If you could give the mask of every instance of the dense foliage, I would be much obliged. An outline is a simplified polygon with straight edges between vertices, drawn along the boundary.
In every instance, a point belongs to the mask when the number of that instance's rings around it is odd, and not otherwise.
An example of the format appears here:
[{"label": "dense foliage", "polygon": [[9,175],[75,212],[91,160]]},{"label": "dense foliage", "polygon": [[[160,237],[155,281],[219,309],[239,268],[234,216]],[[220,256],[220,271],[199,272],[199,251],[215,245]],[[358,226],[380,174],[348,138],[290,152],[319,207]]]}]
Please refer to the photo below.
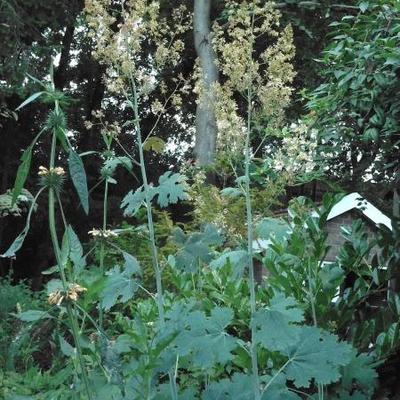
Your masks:
[{"label": "dense foliage", "polygon": [[[400,389],[396,379],[400,349],[400,287],[399,150],[398,129],[399,11],[397,3],[378,0],[345,3],[313,2],[217,1],[210,9],[209,42],[218,72],[218,80],[205,85],[205,65],[195,59],[192,35],[192,6],[190,2],[91,0],[49,7],[46,2],[21,5],[6,0],[0,9],[7,22],[0,25],[12,39],[1,51],[1,128],[6,134],[0,197],[0,305],[0,397],[9,400],[69,399],[158,400],[374,399],[392,398]],[[375,226],[363,218],[341,228],[342,243],[334,261],[327,262],[329,213],[345,194],[341,187],[375,194],[378,180],[384,181],[386,198],[379,197],[391,221]],[[195,105],[207,103],[218,134],[213,163],[205,166],[190,160]],[[319,42],[306,51],[300,47],[308,38]],[[26,136],[15,133],[25,126]]]}]

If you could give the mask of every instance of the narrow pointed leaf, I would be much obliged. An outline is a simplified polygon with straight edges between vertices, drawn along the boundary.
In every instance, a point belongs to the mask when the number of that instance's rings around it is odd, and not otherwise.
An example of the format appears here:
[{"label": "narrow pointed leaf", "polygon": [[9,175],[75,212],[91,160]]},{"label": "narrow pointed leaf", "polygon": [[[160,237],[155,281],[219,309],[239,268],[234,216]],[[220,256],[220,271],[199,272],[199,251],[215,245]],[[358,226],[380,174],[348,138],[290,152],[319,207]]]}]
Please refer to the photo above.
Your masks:
[{"label": "narrow pointed leaf", "polygon": [[34,322],[40,319],[46,318],[50,318],[50,316],[47,312],[38,310],[28,310],[14,315],[22,321],[27,322]]},{"label": "narrow pointed leaf", "polygon": [[68,162],[69,166],[70,175],[74,185],[77,192],[82,206],[87,215],[89,211],[88,191],[86,174],[83,163],[79,155],[74,151],[70,149]]},{"label": "narrow pointed leaf", "polygon": [[44,91],[43,91],[32,94],[30,97],[29,97],[22,103],[17,107],[15,111],[17,111],[24,107],[30,103],[34,101],[39,97],[45,93]]},{"label": "narrow pointed leaf", "polygon": [[0,257],[7,258],[14,257],[16,253],[22,246],[26,236],[28,234],[30,226],[30,222],[33,211],[35,208],[37,200],[39,196],[44,189],[43,187],[37,194],[34,199],[30,207],[27,217],[26,224],[23,230],[13,242],[5,253],[0,255]]},{"label": "narrow pointed leaf", "polygon": [[17,174],[12,195],[12,205],[14,205],[24,186],[26,180],[29,173],[32,157],[32,145],[30,145],[24,152],[21,158],[22,162],[18,167]]},{"label": "narrow pointed leaf", "polygon": [[16,179],[14,185],[12,196],[12,206],[14,205],[23,188],[30,170],[31,163],[32,157],[32,151],[34,146],[41,135],[44,131],[43,128],[33,140],[29,146],[24,152],[21,158],[22,162],[18,168]]}]

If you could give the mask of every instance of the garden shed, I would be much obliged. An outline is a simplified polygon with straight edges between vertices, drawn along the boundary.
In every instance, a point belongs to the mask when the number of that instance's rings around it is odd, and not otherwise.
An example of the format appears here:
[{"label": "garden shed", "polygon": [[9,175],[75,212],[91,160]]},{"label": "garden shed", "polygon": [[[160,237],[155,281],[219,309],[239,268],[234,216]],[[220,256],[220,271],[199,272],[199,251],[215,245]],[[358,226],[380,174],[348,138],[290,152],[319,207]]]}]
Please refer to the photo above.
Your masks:
[{"label": "garden shed", "polygon": [[354,221],[360,218],[366,222],[366,229],[373,235],[378,225],[385,225],[387,228],[392,229],[390,218],[383,213],[371,203],[358,193],[354,192],[343,197],[338,203],[334,205],[328,216],[326,225],[327,229],[328,237],[327,241],[330,247],[325,260],[328,261],[334,261],[339,251],[345,240],[340,229],[345,226],[351,226]]}]

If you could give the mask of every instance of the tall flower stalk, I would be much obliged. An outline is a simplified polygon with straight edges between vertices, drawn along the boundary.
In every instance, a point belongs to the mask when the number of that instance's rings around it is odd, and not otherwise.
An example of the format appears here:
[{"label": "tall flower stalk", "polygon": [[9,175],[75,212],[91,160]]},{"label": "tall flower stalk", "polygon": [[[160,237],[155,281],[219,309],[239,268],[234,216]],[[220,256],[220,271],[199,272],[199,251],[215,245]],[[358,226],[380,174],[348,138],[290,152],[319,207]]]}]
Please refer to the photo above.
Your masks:
[{"label": "tall flower stalk", "polygon": [[[156,299],[161,329],[165,324],[165,316],[163,292],[162,279],[162,274],[160,266],[154,226],[152,206],[151,202],[152,198],[151,189],[148,181],[143,146],[141,124],[139,109],[139,98],[136,84],[133,78],[130,79],[132,95],[132,101],[128,101],[133,112],[137,143],[137,147],[139,155],[139,161],[145,199],[146,212],[152,262],[155,275],[157,296]],[[171,394],[171,398],[174,400],[178,400],[178,394],[176,382],[176,374],[171,369],[169,372],[169,378]],[[158,123],[158,119],[152,129],[153,131]]]},{"label": "tall flower stalk", "polygon": [[[62,284],[64,293],[68,292],[69,288],[61,256],[61,252],[57,233],[56,224],[55,209],[57,200],[54,186],[50,185],[48,187],[48,212],[50,236]],[[89,400],[93,399],[82,351],[80,340],[80,335],[78,323],[74,308],[70,301],[67,298],[66,305],[67,312],[70,323],[72,335],[76,349],[78,361],[80,366],[82,378],[87,396]],[[52,133],[49,166],[49,172],[54,171],[57,152],[56,153],[57,135],[56,130],[61,127],[55,126]],[[54,114],[57,116],[61,114],[59,102],[55,100]]]},{"label": "tall flower stalk", "polygon": [[[105,232],[107,228],[108,206],[108,200],[109,182],[107,176],[105,179],[103,199],[103,204],[102,227],[102,231]],[[100,245],[99,263],[101,275],[104,276],[105,249],[105,245],[104,240],[101,240]],[[103,329],[103,308],[100,302],[99,309],[99,326]],[[107,150],[110,151],[110,145],[107,141]]]},{"label": "tall flower stalk", "polygon": [[[162,276],[156,242],[151,201],[154,195],[147,176],[144,153],[144,146],[153,135],[166,109],[167,104],[172,105],[178,110],[182,100],[176,90],[182,86],[187,90],[187,85],[182,77],[177,78],[178,84],[170,96],[165,94],[167,85],[161,81],[161,74],[157,75],[166,67],[173,68],[180,63],[184,42],[178,37],[190,28],[191,22],[189,15],[184,4],[175,8],[167,19],[160,12],[160,5],[158,1],[137,0],[120,3],[119,24],[116,30],[115,19],[117,4],[110,15],[109,1],[105,0],[86,0],[85,7],[90,33],[96,44],[95,56],[108,67],[105,78],[109,92],[124,93],[126,100],[133,114],[132,124],[135,131],[137,150],[139,157],[137,162],[129,152],[124,151],[134,164],[139,166],[141,173],[149,236],[150,249],[156,284],[156,300],[161,328],[165,323],[165,317],[162,282]],[[155,122],[152,128],[143,137],[139,102],[149,100],[152,95],[157,84],[160,88],[160,93],[156,93],[152,100],[150,109],[154,116]],[[143,66],[137,65],[138,57],[144,46],[149,48],[151,43],[154,47],[155,51],[149,59],[149,65]],[[177,400],[177,391],[174,372],[170,372],[171,397]],[[160,101],[160,97],[165,99]]]},{"label": "tall flower stalk", "polygon": [[161,324],[163,325],[165,321],[164,314],[164,303],[163,296],[162,279],[158,256],[158,252],[156,242],[152,210],[150,189],[148,181],[143,148],[142,135],[138,103],[139,99],[136,85],[134,79],[131,79],[131,85],[133,98],[130,103],[134,117],[134,124],[136,132],[137,145],[139,156],[139,160],[145,198],[147,221],[153,266],[156,280],[157,302],[158,311]]},{"label": "tall flower stalk", "polygon": [[[252,320],[256,312],[256,292],[253,259],[253,216],[250,185],[250,167],[253,155],[251,141],[255,132],[254,125],[264,125],[270,129],[277,129],[283,119],[285,107],[289,104],[291,89],[288,85],[292,81],[294,73],[290,62],[294,54],[291,28],[287,27],[282,31],[279,26],[280,15],[273,3],[257,0],[241,1],[229,1],[227,5],[230,9],[228,20],[224,25],[214,24],[213,44],[217,52],[223,83],[214,85],[216,110],[219,140],[218,151],[230,157],[239,154],[244,154],[244,184],[239,183],[245,197],[246,213],[248,268],[251,316]],[[254,400],[261,400],[261,391],[259,375],[255,324],[251,324],[251,340],[249,346],[251,360]],[[275,44],[265,48],[266,38],[275,40]],[[237,101],[238,93],[243,100]],[[239,109],[246,110],[241,115]],[[261,143],[266,140],[263,136]]]},{"label": "tall flower stalk", "polygon": [[[248,86],[247,93],[247,124],[245,144],[245,192],[246,208],[247,230],[247,246],[249,265],[248,263],[249,273],[250,303],[252,319],[256,311],[256,299],[254,274],[253,251],[253,220],[251,199],[250,186],[250,173],[251,151],[250,147],[252,114],[252,88]],[[250,352],[252,364],[253,384],[254,396],[255,400],[261,399],[258,367],[257,346],[255,340],[256,329],[253,323],[251,326],[251,335]],[[252,41],[249,50],[249,63],[252,63],[253,53],[253,48],[254,44]],[[254,2],[253,7],[251,21],[251,35],[253,35],[254,25]],[[250,75],[250,82],[252,81],[252,77]]]}]

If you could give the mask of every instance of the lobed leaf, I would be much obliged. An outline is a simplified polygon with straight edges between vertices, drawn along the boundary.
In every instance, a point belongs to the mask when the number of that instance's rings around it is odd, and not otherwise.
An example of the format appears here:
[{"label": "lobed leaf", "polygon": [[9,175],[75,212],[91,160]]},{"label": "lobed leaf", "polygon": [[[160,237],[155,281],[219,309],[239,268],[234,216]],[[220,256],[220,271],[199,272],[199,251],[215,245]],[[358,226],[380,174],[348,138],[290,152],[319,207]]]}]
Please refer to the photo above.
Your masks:
[{"label": "lobed leaf", "polygon": [[289,350],[286,354],[289,359],[289,363],[284,371],[288,379],[293,380],[295,387],[309,387],[313,379],[318,384],[325,385],[337,382],[341,377],[340,368],[350,363],[353,347],[345,342],[339,342],[337,337],[316,327],[301,326],[300,330],[298,343]]},{"label": "lobed leaf", "polygon": [[106,273],[107,277],[104,288],[101,293],[100,296],[102,300],[101,305],[107,312],[110,308],[119,303],[125,303],[133,297],[138,288],[138,284],[132,275],[141,273],[140,267],[136,259],[132,256],[125,252],[123,254],[125,260],[124,269],[121,269],[118,265]]},{"label": "lobed leaf", "polygon": [[177,203],[180,200],[184,200],[188,198],[186,191],[186,187],[185,182],[186,179],[183,175],[176,173],[173,174],[171,171],[168,171],[159,177],[159,186],[155,188],[155,194],[157,197],[157,203],[162,207],[167,207],[168,205]]},{"label": "lobed leaf", "polygon": [[132,216],[136,215],[136,214],[144,203],[144,202],[146,198],[143,186],[139,188],[134,191],[136,192],[131,191],[125,196],[121,203],[121,208],[125,208],[124,213],[125,216]]},{"label": "lobed leaf", "polygon": [[173,347],[179,356],[188,358],[193,366],[199,368],[207,370],[211,368],[218,363],[223,365],[233,359],[232,351],[237,347],[237,340],[233,337],[225,332],[226,326],[230,324],[233,317],[233,311],[228,308],[214,307],[211,312],[211,314],[208,318],[202,311],[193,311],[188,314],[183,321],[184,327],[175,339],[173,343]]}]

